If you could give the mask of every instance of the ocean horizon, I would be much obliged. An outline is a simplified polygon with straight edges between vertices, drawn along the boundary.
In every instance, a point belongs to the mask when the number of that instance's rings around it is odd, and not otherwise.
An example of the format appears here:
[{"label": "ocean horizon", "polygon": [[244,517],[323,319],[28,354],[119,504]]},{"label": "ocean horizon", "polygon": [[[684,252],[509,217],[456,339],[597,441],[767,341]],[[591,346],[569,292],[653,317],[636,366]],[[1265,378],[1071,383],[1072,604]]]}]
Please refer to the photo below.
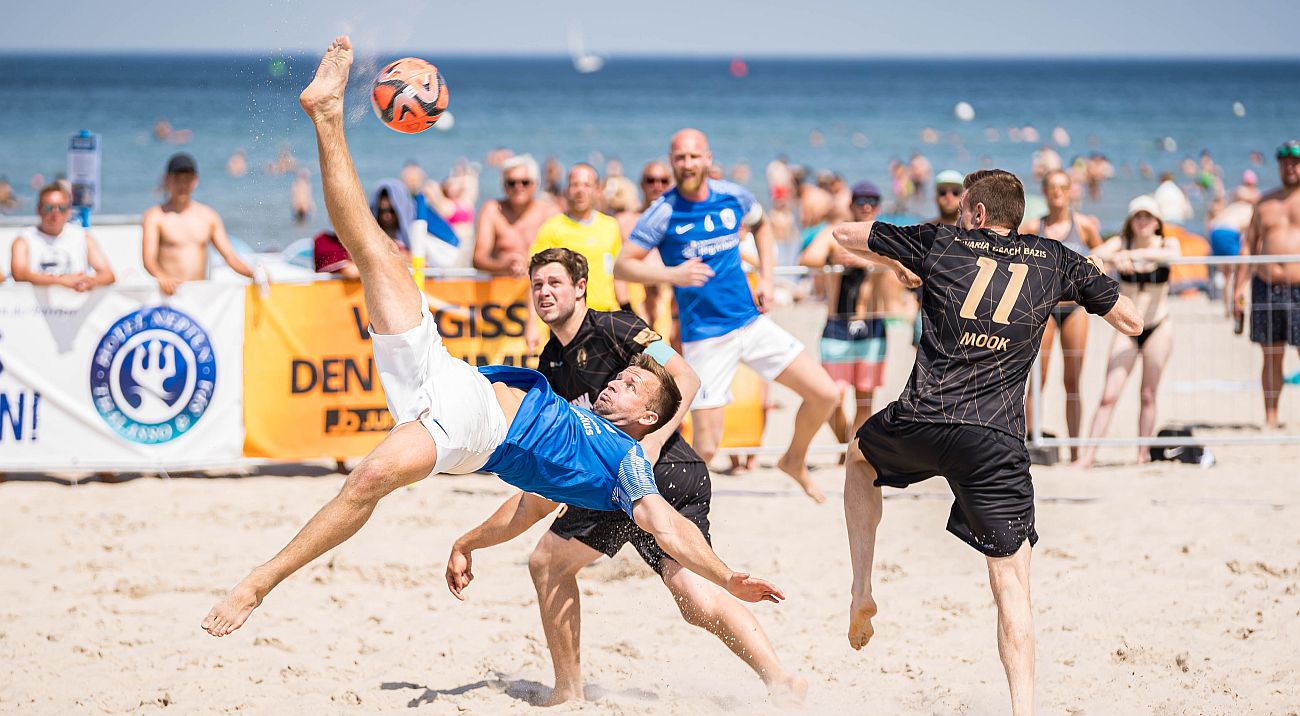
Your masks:
[{"label": "ocean horizon", "polygon": [[[1117,168],[1099,201],[1085,201],[1083,209],[1115,228],[1132,196],[1155,189],[1138,168],[1177,172],[1182,161],[1208,150],[1223,170],[1223,182],[1231,191],[1245,169],[1255,169],[1264,188],[1277,185],[1271,150],[1297,133],[1300,99],[1294,88],[1300,58],[1042,57],[921,58],[745,56],[743,77],[732,76],[731,56],[609,55],[601,72],[577,74],[566,55],[447,54],[410,51],[437,64],[448,82],[454,127],[403,136],[381,126],[368,107],[365,87],[381,63],[408,52],[358,57],[349,89],[349,136],[359,174],[367,187],[415,160],[437,179],[459,160],[483,164],[486,154],[502,147],[564,162],[620,160],[631,175],[646,161],[664,156],[668,136],[681,126],[696,126],[709,134],[716,160],[728,169],[741,162],[752,168],[751,190],[765,197],[764,165],[778,155],[811,168],[839,172],[851,182],[868,179],[889,190],[888,162],[922,151],[937,170],[999,166],[1019,173],[1032,193],[1031,157],[1059,125],[1069,133],[1069,145],[1055,147],[1064,160],[1102,152]],[[165,159],[175,151],[189,151],[199,161],[201,184],[196,197],[221,211],[232,234],[263,251],[278,248],[325,226],[317,184],[317,214],[302,227],[291,223],[288,198],[291,175],[263,172],[285,151],[310,170],[316,164],[314,136],[295,99],[315,68],[316,56],[302,53],[0,53],[0,172],[26,201],[17,213],[32,213],[34,177],[52,178],[66,170],[67,139],[82,128],[100,134],[104,158],[101,214],[139,214],[160,199],[157,187]],[[184,145],[156,141],[152,127],[161,119],[193,136]],[[249,169],[244,177],[228,176],[225,163],[235,151],[245,152]],[[482,199],[498,194],[498,175],[488,167],[483,174]],[[1012,141],[1013,131],[1030,125],[1041,136],[1037,142]],[[953,115],[958,101],[971,104],[975,118],[966,122]],[[1251,151],[1264,154],[1262,165],[1250,162]]]}]

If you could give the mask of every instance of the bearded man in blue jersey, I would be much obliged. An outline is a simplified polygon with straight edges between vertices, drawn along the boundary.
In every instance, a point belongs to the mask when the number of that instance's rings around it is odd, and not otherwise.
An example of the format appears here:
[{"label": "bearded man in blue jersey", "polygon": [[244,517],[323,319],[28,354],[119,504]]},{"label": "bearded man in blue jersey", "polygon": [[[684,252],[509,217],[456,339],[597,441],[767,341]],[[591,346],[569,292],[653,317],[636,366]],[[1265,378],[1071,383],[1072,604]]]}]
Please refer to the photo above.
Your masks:
[{"label": "bearded man in blue jersey", "polygon": [[[768,382],[775,380],[793,390],[802,398],[789,447],[776,466],[791,476],[815,502],[826,500],[809,474],[804,460],[813,436],[830,415],[840,396],[832,379],[794,337],[764,315],[771,309],[774,256],[771,234],[762,221],[762,208],[750,191],[735,183],[707,178],[712,156],[706,135],[695,129],[684,129],[672,136],[669,157],[677,185],[655,201],[642,215],[615,263],[615,278],[647,284],[672,283],[679,308],[683,357],[700,378],[701,386],[692,406],[693,446],[706,463],[714,456],[723,435],[723,408],[731,401],[730,385],[742,361]],[[752,294],[742,266],[740,244],[749,229],[753,230],[761,267],[756,290]],[[663,265],[646,262],[647,254],[658,248]]]},{"label": "bearded man in blue jersey", "polygon": [[295,571],[352,536],[368,519],[381,497],[434,473],[465,474],[478,471],[493,472],[512,485],[552,501],[600,510],[625,512],[679,563],[746,601],[778,601],[784,595],[772,584],[729,569],[714,553],[697,527],[673,509],[657,490],[651,466],[636,439],[671,419],[681,401],[671,377],[651,359],[634,362],[602,391],[589,412],[556,396],[539,372],[499,365],[475,369],[449,355],[404,260],[370,213],[348,150],[344,129],[343,95],[353,56],[348,38],[340,35],[328,49],[313,80],[299,98],[316,129],[325,204],[337,234],[359,270],[369,317],[375,360],[396,427],[350,474],[339,494],[327,503],[275,557],[255,569],[209,612],[201,627],[214,636],[224,636],[239,628],[273,588]]}]

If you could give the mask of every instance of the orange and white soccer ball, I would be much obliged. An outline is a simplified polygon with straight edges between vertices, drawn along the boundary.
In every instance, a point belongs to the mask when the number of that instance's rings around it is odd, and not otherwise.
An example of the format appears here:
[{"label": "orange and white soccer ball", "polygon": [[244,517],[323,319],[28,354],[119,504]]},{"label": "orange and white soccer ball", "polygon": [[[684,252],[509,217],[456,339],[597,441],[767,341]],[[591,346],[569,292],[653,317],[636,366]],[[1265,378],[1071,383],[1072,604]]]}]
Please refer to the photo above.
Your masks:
[{"label": "orange and white soccer ball", "polygon": [[426,130],[436,123],[448,105],[448,91],[445,81],[435,66],[421,59],[409,57],[394,61],[383,68],[376,78],[371,91],[371,102],[375,113],[384,124],[390,128],[403,133],[418,133]]}]

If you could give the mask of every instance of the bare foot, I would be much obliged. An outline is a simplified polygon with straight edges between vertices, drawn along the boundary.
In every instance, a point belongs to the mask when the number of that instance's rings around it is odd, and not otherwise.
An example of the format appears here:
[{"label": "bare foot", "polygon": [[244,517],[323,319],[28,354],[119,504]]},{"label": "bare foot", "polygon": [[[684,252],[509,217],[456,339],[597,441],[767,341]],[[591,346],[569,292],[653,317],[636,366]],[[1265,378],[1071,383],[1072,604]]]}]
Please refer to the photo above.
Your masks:
[{"label": "bare foot", "polygon": [[806,494],[817,503],[826,503],[826,498],[820,489],[812,479],[805,464],[800,460],[791,460],[790,454],[786,453],[777,463],[778,469],[790,476],[801,486]]},{"label": "bare foot", "polygon": [[872,618],[877,614],[877,607],[873,597],[867,596],[859,599],[855,599],[850,610],[850,623],[848,635],[850,645],[856,650],[862,649],[874,635],[874,628],[871,622]]},{"label": "bare foot", "polygon": [[313,80],[300,95],[300,104],[313,121],[330,117],[341,117],[343,112],[343,98],[353,57],[349,38],[345,35],[339,35],[333,42],[324,54]]},{"label": "bare foot", "polygon": [[775,704],[785,707],[800,707],[804,705],[808,689],[808,680],[796,674],[787,674],[781,678],[767,684],[770,698]]},{"label": "bare foot", "polygon": [[1093,459],[1085,457],[1070,463],[1070,467],[1081,469],[1091,469],[1093,465]]},{"label": "bare foot", "polygon": [[262,601],[257,589],[246,579],[231,590],[221,602],[214,606],[202,622],[202,628],[214,637],[221,637],[227,635],[241,627],[251,613]]},{"label": "bare foot", "polygon": [[575,691],[567,689],[563,690],[555,689],[546,700],[539,704],[542,707],[553,707],[571,701],[580,701],[584,700],[584,695],[580,689]]}]

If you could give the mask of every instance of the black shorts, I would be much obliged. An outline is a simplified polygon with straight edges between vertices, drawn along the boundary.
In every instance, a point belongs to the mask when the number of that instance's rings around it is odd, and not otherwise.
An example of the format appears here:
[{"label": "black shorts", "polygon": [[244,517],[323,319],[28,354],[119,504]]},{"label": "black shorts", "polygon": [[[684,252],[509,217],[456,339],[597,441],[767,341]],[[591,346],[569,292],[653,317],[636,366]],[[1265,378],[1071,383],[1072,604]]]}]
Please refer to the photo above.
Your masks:
[{"label": "black shorts", "polygon": [[950,532],[988,557],[1005,557],[1014,554],[1027,538],[1032,546],[1038,538],[1034,525],[1034,493],[1029,471],[1030,461],[1024,441],[998,430],[977,425],[924,423],[895,419],[892,405],[872,416],[858,432],[859,447],[877,472],[876,485],[904,488],[935,476],[946,477],[955,498],[946,527]]},{"label": "black shorts", "polygon": [[1250,337],[1253,342],[1263,344],[1273,344],[1284,343],[1294,346],[1300,346],[1300,284],[1268,283],[1257,277],[1253,277],[1251,284],[1251,312]]},{"label": "black shorts", "polygon": [[[658,573],[662,574],[662,561],[666,555],[652,536],[640,528],[623,511],[598,511],[567,504],[550,527],[550,531],[565,539],[574,539],[612,558],[629,540],[645,562]],[[654,465],[656,481],[661,495],[688,520],[698,527],[706,540],[710,540],[708,515],[711,501],[711,481],[709,471],[704,463],[661,463]]]}]

